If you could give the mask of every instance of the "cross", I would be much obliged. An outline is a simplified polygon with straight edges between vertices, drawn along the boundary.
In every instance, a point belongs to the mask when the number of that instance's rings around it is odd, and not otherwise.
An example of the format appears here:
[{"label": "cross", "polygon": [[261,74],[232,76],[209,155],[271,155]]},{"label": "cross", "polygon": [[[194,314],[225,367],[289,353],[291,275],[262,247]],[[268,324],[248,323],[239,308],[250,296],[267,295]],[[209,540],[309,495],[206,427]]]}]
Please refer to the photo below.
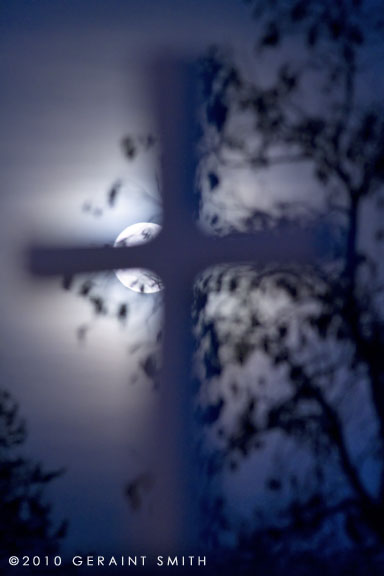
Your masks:
[{"label": "cross", "polygon": [[157,64],[153,75],[155,100],[162,151],[162,181],[163,225],[161,233],[150,243],[127,247],[74,248],[52,247],[33,247],[30,252],[30,267],[33,273],[41,276],[62,275],[128,268],[147,268],[157,273],[162,279],[165,287],[164,298],[165,302],[163,348],[163,365],[160,378],[161,404],[157,421],[157,444],[155,448],[158,484],[156,491],[155,515],[151,525],[152,539],[160,553],[185,551],[189,553],[198,540],[200,518],[195,495],[199,472],[191,448],[193,432],[191,369],[192,342],[191,325],[192,284],[197,274],[209,267],[224,263],[255,263],[260,266],[279,262],[312,263],[328,251],[323,228],[297,229],[287,226],[251,234],[242,234],[219,237],[205,235],[194,225],[193,214],[196,162],[196,145],[197,75],[194,65],[170,58]]}]

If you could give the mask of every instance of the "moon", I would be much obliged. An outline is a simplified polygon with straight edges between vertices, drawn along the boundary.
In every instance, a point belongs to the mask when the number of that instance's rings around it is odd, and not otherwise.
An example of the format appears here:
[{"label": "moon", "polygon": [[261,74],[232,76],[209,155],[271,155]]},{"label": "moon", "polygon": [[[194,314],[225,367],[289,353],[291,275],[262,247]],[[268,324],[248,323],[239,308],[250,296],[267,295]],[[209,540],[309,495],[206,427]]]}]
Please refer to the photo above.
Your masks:
[{"label": "moon", "polygon": [[[163,290],[163,284],[158,275],[148,270],[137,268],[133,269],[117,270],[115,273],[118,279],[124,286],[137,293],[154,293]],[[131,246],[141,244],[148,242],[158,235],[162,227],[155,223],[143,222],[139,222],[125,228],[117,237],[114,243],[114,247]]]}]

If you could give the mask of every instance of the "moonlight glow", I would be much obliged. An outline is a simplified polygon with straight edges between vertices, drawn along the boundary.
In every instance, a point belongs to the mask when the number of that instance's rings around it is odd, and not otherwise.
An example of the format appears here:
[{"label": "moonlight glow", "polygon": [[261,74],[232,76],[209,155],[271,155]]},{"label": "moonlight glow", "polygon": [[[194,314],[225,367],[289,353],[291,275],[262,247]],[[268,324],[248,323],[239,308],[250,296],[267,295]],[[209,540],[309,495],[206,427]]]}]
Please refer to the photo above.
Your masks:
[{"label": "moonlight glow", "polygon": [[[116,271],[116,275],[120,282],[126,287],[138,293],[150,293],[159,292],[163,287],[161,280],[156,274],[148,270],[135,268],[135,269],[120,270]],[[161,229],[160,225],[153,223],[141,222],[129,226],[122,231],[116,239],[114,246],[129,246],[136,245],[148,242],[158,235]]]}]

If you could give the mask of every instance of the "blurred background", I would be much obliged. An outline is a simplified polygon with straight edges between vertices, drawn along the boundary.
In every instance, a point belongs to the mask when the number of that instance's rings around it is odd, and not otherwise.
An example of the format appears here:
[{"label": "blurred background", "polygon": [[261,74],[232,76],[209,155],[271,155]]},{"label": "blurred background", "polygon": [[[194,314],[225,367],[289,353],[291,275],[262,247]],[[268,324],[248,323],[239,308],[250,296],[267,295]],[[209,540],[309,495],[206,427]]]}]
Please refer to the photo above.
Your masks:
[{"label": "blurred background", "polygon": [[110,245],[127,225],[142,221],[161,223],[161,191],[159,187],[159,144],[155,131],[148,60],[166,49],[199,61],[202,93],[198,223],[207,234],[266,230],[287,222],[299,227],[328,219],[340,243],[334,261],[304,267],[219,267],[201,274],[194,287],[193,321],[196,340],[196,409],[204,456],[205,496],[203,500],[208,561],[247,571],[257,567],[273,574],[327,569],[327,573],[374,573],[382,568],[384,533],[384,415],[382,218],[384,165],[383,89],[380,63],[384,53],[379,3],[372,0],[323,1],[153,0],[0,2],[0,253],[2,276],[0,307],[0,437],[1,477],[0,552],[5,559],[10,553],[130,554],[141,530],[140,516],[147,513],[151,483],[145,447],[157,394],[162,294],[137,294],[122,287],[113,272],[47,280],[32,279],[25,265],[25,249],[31,243]]}]

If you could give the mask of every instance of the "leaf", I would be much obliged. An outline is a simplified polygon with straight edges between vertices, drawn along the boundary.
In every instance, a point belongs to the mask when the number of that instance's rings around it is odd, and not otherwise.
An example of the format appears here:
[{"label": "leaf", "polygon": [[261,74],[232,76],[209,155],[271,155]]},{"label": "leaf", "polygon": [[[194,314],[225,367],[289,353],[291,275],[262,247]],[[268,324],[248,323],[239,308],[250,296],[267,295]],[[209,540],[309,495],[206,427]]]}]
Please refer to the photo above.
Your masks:
[{"label": "leaf", "polygon": [[229,291],[232,293],[237,291],[239,283],[238,282],[238,278],[232,277],[229,283]]},{"label": "leaf", "polygon": [[236,358],[239,364],[242,365],[245,363],[248,358],[250,353],[251,353],[253,348],[250,343],[245,340],[238,342],[235,348],[235,352]]},{"label": "leaf", "polygon": [[202,419],[203,423],[211,425],[215,423],[220,418],[222,411],[224,407],[224,401],[221,397],[217,402],[206,407],[202,413]]},{"label": "leaf", "polygon": [[133,138],[129,136],[127,136],[122,140],[121,144],[123,149],[124,154],[128,160],[133,160],[136,155],[137,151],[136,145]]},{"label": "leaf", "polygon": [[291,10],[291,17],[294,22],[298,22],[303,20],[305,18],[307,14],[308,8],[307,0],[299,0],[298,2],[294,3],[294,4]]},{"label": "leaf", "polygon": [[208,175],[208,182],[211,190],[212,190],[216,189],[219,185],[220,184],[220,180],[216,172],[210,172]]},{"label": "leaf", "polygon": [[273,478],[269,478],[266,483],[267,488],[272,491],[280,491],[282,487],[282,484],[280,480],[276,478],[272,477]]},{"label": "leaf", "polygon": [[62,280],[62,285],[65,290],[70,290],[73,283],[74,277],[69,275],[68,276],[64,276]]},{"label": "leaf", "polygon": [[228,112],[228,106],[224,101],[222,96],[215,96],[214,101],[207,106],[207,119],[208,123],[215,127],[218,132],[222,132],[225,124],[227,120]]},{"label": "leaf", "polygon": [[156,359],[156,357],[154,354],[150,354],[142,363],[142,367],[144,372],[148,378],[153,379],[156,377],[158,370]]},{"label": "leaf", "polygon": [[101,314],[105,312],[105,310],[103,300],[101,297],[97,296],[91,298],[91,301],[94,306],[95,312],[97,314]]},{"label": "leaf", "polygon": [[87,280],[81,285],[80,290],[80,295],[83,296],[88,296],[93,286],[92,282],[91,282]]},{"label": "leaf", "polygon": [[114,206],[117,198],[118,193],[120,190],[122,186],[122,184],[121,180],[116,181],[111,188],[108,193],[108,202],[111,207]]},{"label": "leaf", "polygon": [[125,322],[127,318],[128,314],[129,307],[128,306],[126,303],[122,303],[119,307],[118,312],[118,317],[121,322]]},{"label": "leaf", "polygon": [[280,42],[280,31],[278,27],[275,22],[270,22],[267,26],[265,32],[260,41],[260,47],[277,47]]}]

